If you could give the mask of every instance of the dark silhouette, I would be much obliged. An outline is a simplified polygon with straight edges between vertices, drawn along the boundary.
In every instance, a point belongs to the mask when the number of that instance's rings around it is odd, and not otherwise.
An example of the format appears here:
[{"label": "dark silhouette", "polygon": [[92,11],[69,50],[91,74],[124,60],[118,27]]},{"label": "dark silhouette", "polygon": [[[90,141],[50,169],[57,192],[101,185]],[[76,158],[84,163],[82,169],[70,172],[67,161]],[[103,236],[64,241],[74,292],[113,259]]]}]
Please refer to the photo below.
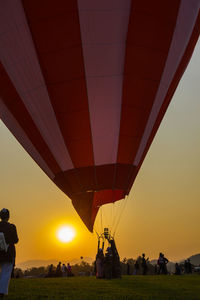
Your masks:
[{"label": "dark silhouette", "polygon": [[96,278],[100,279],[104,278],[104,257],[103,250],[100,248],[98,251],[98,252],[96,256],[96,262],[95,260],[96,268]]},{"label": "dark silhouette", "polygon": [[138,260],[136,260],[134,265],[135,269],[134,275],[138,275],[139,273],[139,267],[140,269]]},{"label": "dark silhouette", "polygon": [[167,267],[167,263],[169,262],[167,258],[165,257],[163,253],[160,253],[159,256],[157,263],[159,266],[159,274],[166,274],[164,275],[168,274]]},{"label": "dark silhouette", "polygon": [[67,275],[67,268],[65,264],[63,263],[62,267],[61,268],[63,278],[64,277],[68,276]]},{"label": "dark silhouette", "polygon": [[121,278],[121,270],[120,259],[116,246],[114,239],[113,238],[109,240],[109,242],[111,246],[111,250],[113,259],[112,270],[112,277],[115,278]]},{"label": "dark silhouette", "polygon": [[53,269],[54,268],[52,263],[49,267],[48,272],[46,276],[47,277],[54,277],[55,273]]},{"label": "dark silhouette", "polygon": [[[97,274],[97,278],[105,278],[109,279],[114,278],[121,278],[121,266],[120,259],[116,246],[114,239],[111,235],[108,228],[104,228],[104,233],[98,237],[98,247],[96,259],[95,264],[95,274]],[[107,249],[104,257],[103,253],[105,242],[106,240],[110,245]],[[103,240],[101,249],[100,250],[100,245],[101,239]]]},{"label": "dark silhouette", "polygon": [[190,261],[190,259],[188,259],[188,274],[192,274],[192,269],[193,267]]},{"label": "dark silhouette", "polygon": [[62,277],[61,264],[61,263],[60,261],[56,268],[56,271],[55,276],[58,277]]},{"label": "dark silhouette", "polygon": [[181,268],[179,264],[177,262],[175,265],[175,273],[173,274],[177,275],[181,275]]},{"label": "dark silhouette", "polygon": [[190,261],[190,259],[186,259],[188,260],[185,260],[184,265],[184,273],[187,274],[192,274],[192,265]]},{"label": "dark silhouette", "polygon": [[113,270],[113,256],[112,251],[110,247],[108,247],[105,254],[104,264],[104,268],[105,278],[108,279],[112,279],[113,275],[112,268]]},{"label": "dark silhouette", "polygon": [[71,263],[67,263],[67,276],[70,277],[74,276],[74,274],[72,272],[72,268],[70,264]]},{"label": "dark silhouette", "polygon": [[142,264],[141,262],[142,270],[142,275],[146,275],[147,271],[148,271],[147,262],[149,259],[150,258],[145,259],[145,255],[143,252],[142,257]]},{"label": "dark silhouette", "polygon": [[15,265],[15,260],[16,254],[15,245],[18,241],[18,237],[16,227],[15,225],[8,222],[10,215],[9,210],[4,208],[0,212],[0,219],[1,217],[0,226],[0,267],[1,271],[0,276],[0,296],[3,297],[3,296],[8,294],[8,291],[9,283],[12,272]]}]

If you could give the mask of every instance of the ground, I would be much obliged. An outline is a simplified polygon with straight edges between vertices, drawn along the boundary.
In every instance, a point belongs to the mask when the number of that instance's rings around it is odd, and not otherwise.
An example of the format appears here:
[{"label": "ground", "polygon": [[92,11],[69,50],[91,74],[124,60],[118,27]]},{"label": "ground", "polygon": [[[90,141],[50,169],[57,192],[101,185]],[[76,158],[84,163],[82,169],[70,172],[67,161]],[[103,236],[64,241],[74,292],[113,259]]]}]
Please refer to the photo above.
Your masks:
[{"label": "ground", "polygon": [[27,279],[12,279],[10,285],[9,296],[5,299],[24,299],[28,300],[37,299],[47,299],[94,300],[141,300],[163,300],[174,300],[178,299],[183,300],[200,300],[200,275],[182,276],[172,276],[123,276],[123,279],[105,280],[97,279],[93,277],[56,278],[39,278],[35,279],[31,278]]}]

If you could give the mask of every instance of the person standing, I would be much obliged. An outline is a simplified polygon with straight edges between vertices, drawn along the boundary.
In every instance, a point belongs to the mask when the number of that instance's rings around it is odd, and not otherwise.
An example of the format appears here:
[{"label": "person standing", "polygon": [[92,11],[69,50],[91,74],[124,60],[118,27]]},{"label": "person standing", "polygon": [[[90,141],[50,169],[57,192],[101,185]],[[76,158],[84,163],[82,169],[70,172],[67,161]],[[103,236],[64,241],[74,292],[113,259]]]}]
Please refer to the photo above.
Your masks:
[{"label": "person standing", "polygon": [[67,275],[67,268],[65,264],[63,263],[62,267],[61,268],[63,278],[64,277],[68,276]]},{"label": "person standing", "polygon": [[104,263],[104,269],[105,279],[112,279],[113,277],[113,256],[112,252],[111,247],[108,247],[105,254]]},{"label": "person standing", "polygon": [[3,297],[8,294],[8,289],[12,271],[15,265],[15,260],[16,254],[15,245],[18,241],[18,237],[16,227],[15,225],[8,222],[9,218],[10,218],[10,214],[8,209],[3,208],[0,212],[0,234],[1,238],[0,243],[1,244],[0,251],[0,297]]},{"label": "person standing", "polygon": [[74,276],[74,274],[72,272],[72,268],[70,264],[71,263],[67,263],[67,276],[70,277]]},{"label": "person standing", "polygon": [[141,265],[143,270],[142,273],[142,275],[146,275],[147,271],[148,271],[147,262],[149,259],[148,257],[146,260],[145,255],[143,252],[142,257],[142,261]]},{"label": "person standing", "polygon": [[160,253],[159,255],[158,262],[157,262],[159,266],[159,274],[163,274],[166,275],[168,274],[167,267],[167,263],[169,262],[167,258],[165,257],[163,253]]},{"label": "person standing", "polygon": [[139,274],[139,270],[140,266],[139,265],[138,258],[135,262],[134,266],[135,268],[134,275],[138,275]]},{"label": "person standing", "polygon": [[159,257],[157,263],[159,267],[158,275],[159,274],[163,274],[164,272],[164,260],[162,252],[161,254],[160,252]]},{"label": "person standing", "polygon": [[101,279],[104,277],[104,257],[103,250],[101,249],[99,249],[97,254],[96,257],[96,278]]},{"label": "person standing", "polygon": [[163,274],[167,275],[168,274],[167,265],[167,264],[169,261],[164,255],[163,253],[164,266],[163,264]]},{"label": "person standing", "polygon": [[55,272],[56,277],[62,277],[61,264],[61,262],[59,262],[56,268],[56,274]]}]

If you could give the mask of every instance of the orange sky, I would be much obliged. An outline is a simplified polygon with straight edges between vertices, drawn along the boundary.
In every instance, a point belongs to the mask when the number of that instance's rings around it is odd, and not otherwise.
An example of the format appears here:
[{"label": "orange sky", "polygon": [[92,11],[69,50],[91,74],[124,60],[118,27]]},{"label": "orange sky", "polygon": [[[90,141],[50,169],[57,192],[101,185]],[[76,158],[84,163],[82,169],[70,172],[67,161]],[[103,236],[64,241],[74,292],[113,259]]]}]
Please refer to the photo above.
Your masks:
[{"label": "orange sky", "polygon": [[[121,257],[135,257],[144,252],[151,258],[156,258],[161,250],[170,260],[181,259],[200,252],[200,223],[199,219],[200,203],[200,107],[200,87],[199,83],[200,73],[200,43],[199,41],[189,66],[179,86],[141,169],[126,204],[116,235],[116,239],[119,251]],[[0,164],[1,168],[0,177],[0,185],[1,189],[0,206],[9,208],[11,212],[11,221],[17,225],[20,241],[17,247],[17,262],[34,259],[52,259],[65,260],[82,257],[95,257],[97,242],[95,235],[88,232],[73,208],[70,201],[50,180],[40,169],[19,144],[0,120]],[[73,242],[65,244],[58,242],[55,236],[57,228],[64,223],[75,227],[77,235]],[[120,201],[114,207],[104,208],[103,216],[111,216],[114,209],[117,216],[120,212]],[[101,224],[101,214],[97,222]]]}]

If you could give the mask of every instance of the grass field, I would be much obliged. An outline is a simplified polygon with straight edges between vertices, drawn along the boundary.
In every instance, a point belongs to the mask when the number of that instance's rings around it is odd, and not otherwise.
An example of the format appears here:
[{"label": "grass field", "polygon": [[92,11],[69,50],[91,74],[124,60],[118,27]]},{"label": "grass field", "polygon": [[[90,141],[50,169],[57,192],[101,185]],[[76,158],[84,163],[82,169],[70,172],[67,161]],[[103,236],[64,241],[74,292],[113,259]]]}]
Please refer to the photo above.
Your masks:
[{"label": "grass field", "polygon": [[200,275],[192,275],[190,276],[125,276],[121,279],[107,280],[98,280],[93,277],[56,278],[20,279],[12,279],[10,285],[9,295],[6,299],[56,299],[96,300],[118,300],[143,299],[162,300],[160,299],[200,300]]}]

